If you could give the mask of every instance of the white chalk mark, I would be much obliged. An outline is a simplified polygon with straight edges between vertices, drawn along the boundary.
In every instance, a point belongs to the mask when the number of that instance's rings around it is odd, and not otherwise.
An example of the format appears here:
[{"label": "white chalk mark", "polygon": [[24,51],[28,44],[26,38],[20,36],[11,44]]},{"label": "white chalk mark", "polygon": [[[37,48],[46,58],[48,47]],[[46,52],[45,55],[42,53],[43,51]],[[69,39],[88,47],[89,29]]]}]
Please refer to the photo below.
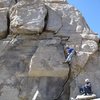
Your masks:
[{"label": "white chalk mark", "polygon": [[39,91],[37,90],[34,95],[32,99],[32,100],[36,100],[37,97],[39,93]]}]

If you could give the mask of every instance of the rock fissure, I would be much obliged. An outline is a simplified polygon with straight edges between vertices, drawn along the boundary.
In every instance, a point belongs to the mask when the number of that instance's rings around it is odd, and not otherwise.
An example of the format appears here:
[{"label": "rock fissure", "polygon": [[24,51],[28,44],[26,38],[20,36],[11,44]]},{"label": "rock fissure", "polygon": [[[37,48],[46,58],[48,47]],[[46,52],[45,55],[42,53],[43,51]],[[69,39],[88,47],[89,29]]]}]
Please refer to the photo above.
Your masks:
[{"label": "rock fissure", "polygon": [[[48,21],[48,10],[44,20],[45,24],[43,30],[44,33],[46,30],[47,25]],[[46,7],[46,6],[45,5],[45,7]]]},{"label": "rock fissure", "polygon": [[10,19],[9,12],[7,12],[7,31],[6,38],[7,36],[8,35],[10,34]]},{"label": "rock fissure", "polygon": [[[55,98],[53,100],[59,100],[61,98],[64,92],[64,90],[65,90],[66,86],[68,86],[68,84],[70,84],[70,80],[71,80],[70,78],[71,78],[71,65],[70,64],[67,65],[69,66],[69,72],[68,72],[68,75],[67,78],[65,79],[65,81],[62,87],[62,90],[60,91],[60,94]],[[68,98],[70,99],[70,94]],[[70,90],[69,90],[70,91]],[[69,92],[70,93],[70,92]]]}]

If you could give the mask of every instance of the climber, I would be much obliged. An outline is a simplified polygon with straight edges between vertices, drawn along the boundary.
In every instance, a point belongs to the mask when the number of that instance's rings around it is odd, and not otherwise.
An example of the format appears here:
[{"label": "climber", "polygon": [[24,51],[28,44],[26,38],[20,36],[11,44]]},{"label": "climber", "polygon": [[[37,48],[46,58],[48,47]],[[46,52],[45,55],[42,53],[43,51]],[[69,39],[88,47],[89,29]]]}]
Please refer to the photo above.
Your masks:
[{"label": "climber", "polygon": [[91,95],[92,94],[92,90],[91,83],[89,80],[90,79],[85,79],[85,85],[81,87],[80,88],[79,90],[81,94],[87,95]]},{"label": "climber", "polygon": [[64,63],[66,63],[70,64],[73,56],[75,53],[75,52],[74,48],[66,47],[64,49],[65,60]]}]

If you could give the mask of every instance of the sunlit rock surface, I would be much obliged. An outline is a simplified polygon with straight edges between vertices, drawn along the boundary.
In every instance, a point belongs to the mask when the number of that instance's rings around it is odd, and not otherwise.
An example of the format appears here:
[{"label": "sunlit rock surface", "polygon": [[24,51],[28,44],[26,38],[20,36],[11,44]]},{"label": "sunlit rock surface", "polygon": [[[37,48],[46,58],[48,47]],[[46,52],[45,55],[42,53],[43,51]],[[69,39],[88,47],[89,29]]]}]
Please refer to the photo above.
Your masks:
[{"label": "sunlit rock surface", "polygon": [[[63,88],[65,88],[60,100],[70,100],[70,97],[75,97],[79,94],[78,87],[84,83],[84,78],[89,78],[92,83],[93,91],[99,98],[100,96],[99,92],[100,88],[99,81],[100,81],[99,76],[100,78],[99,71],[100,55],[98,49],[99,49],[98,45],[99,39],[96,33],[93,32],[89,27],[79,11],[74,7],[63,0],[47,0],[43,1],[39,0],[14,0],[19,3],[14,5],[10,2],[10,7],[7,0],[1,0],[0,3],[0,60],[0,100],[52,100],[58,96],[61,92]],[[71,74],[68,64],[64,64],[65,59],[64,52],[64,45],[75,48],[76,52],[76,55],[74,55],[71,64]],[[68,82],[65,87],[63,85],[68,78]],[[5,10],[6,8],[7,6],[7,10]]]},{"label": "sunlit rock surface", "polygon": [[47,11],[44,4],[39,3],[39,4],[34,3],[36,4],[29,2],[22,1],[18,3],[10,9],[10,22],[11,20],[10,28],[11,32],[15,33],[19,34],[17,33],[24,34],[30,34],[41,33],[43,30],[45,26],[45,19]]}]

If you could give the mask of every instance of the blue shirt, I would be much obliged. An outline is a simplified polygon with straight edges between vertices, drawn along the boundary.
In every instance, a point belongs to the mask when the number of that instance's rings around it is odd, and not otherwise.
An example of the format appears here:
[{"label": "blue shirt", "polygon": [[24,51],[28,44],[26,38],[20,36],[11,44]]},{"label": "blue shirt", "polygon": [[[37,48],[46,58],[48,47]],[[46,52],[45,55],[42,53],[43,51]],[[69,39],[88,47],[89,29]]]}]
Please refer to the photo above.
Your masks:
[{"label": "blue shirt", "polygon": [[72,48],[66,48],[67,52],[70,53],[75,49]]}]

